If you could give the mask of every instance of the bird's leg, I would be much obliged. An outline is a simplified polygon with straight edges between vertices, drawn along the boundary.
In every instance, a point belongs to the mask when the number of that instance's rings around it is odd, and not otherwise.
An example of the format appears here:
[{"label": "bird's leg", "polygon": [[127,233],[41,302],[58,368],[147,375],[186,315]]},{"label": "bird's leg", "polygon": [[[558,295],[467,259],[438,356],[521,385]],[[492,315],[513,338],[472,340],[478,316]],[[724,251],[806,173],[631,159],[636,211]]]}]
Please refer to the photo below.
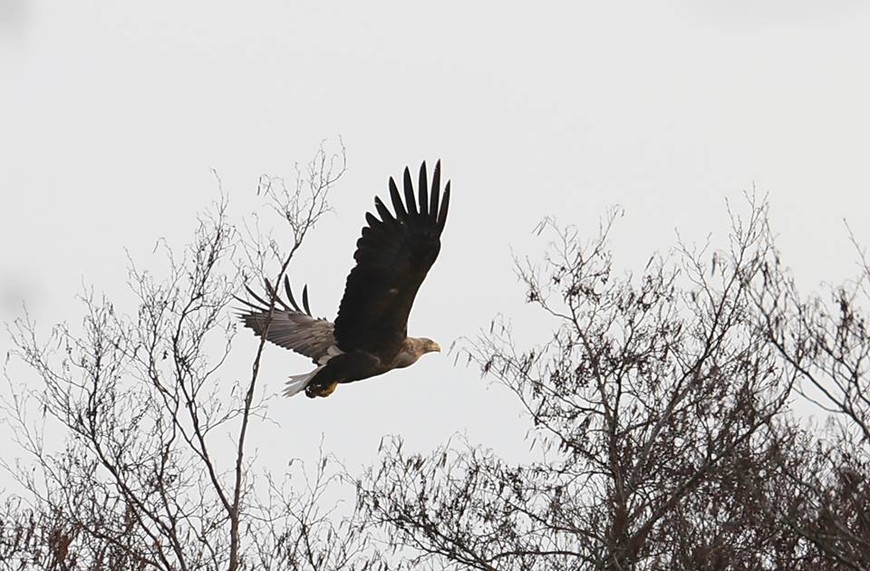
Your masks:
[{"label": "bird's leg", "polygon": [[319,396],[323,397],[327,397],[333,393],[336,389],[338,385],[338,381],[334,381],[336,382],[333,382],[322,391]]},{"label": "bird's leg", "polygon": [[323,386],[309,386],[306,390],[306,394],[309,398],[322,397],[327,397],[333,393],[336,389],[339,382],[337,381],[332,381],[329,385]]}]

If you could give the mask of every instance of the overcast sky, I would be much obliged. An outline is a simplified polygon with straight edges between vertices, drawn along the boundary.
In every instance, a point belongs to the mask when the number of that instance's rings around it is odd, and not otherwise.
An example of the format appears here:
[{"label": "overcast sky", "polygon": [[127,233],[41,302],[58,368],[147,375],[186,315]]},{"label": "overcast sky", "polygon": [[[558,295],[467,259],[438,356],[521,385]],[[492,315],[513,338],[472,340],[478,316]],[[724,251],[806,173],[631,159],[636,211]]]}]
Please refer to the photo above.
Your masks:
[{"label": "overcast sky", "polygon": [[[485,326],[496,312],[513,315],[519,329],[528,315],[511,266],[511,253],[539,252],[543,243],[530,232],[543,216],[554,215],[591,238],[608,206],[618,204],[627,210],[614,233],[619,265],[641,269],[652,252],[672,246],[677,228],[686,239],[724,244],[727,219],[723,202],[754,186],[772,202],[772,219],[785,259],[808,289],[853,275],[855,255],[846,237],[845,218],[865,245],[870,237],[870,8],[857,0],[785,0],[562,2],[484,2],[178,1],[131,2],[0,0],[0,296],[4,320],[12,317],[21,296],[42,324],[81,319],[74,297],[84,283],[121,297],[126,277],[126,248],[142,267],[158,263],[152,248],[160,237],[180,248],[193,232],[195,216],[217,197],[216,170],[238,216],[252,208],[259,174],[290,175],[292,164],[309,160],[322,140],[345,142],[349,168],[333,196],[334,213],[317,228],[290,270],[295,280],[311,284],[313,311],[333,319],[365,211],[403,167],[441,158],[454,190],[442,253],[421,291],[411,317],[410,333],[435,338],[444,346]],[[354,465],[368,464],[383,434],[402,434],[414,449],[426,450],[457,432],[508,455],[526,450],[522,438],[528,428],[511,398],[447,356],[429,356],[410,369],[339,389],[329,400],[274,400],[268,413],[278,424],[259,428],[260,453],[278,460],[312,456],[322,436],[325,448]],[[268,350],[264,383],[278,391],[287,375],[309,370],[309,361],[277,348]],[[234,351],[254,351],[255,341],[245,330]]]}]

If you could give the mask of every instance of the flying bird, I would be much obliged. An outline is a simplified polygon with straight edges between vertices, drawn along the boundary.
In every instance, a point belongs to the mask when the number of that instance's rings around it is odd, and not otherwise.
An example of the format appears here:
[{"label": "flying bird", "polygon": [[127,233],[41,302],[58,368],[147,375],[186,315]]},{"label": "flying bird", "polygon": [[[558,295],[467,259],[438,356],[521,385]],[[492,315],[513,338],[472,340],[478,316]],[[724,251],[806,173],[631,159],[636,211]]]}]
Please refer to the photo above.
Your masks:
[{"label": "flying bird", "polygon": [[411,365],[427,352],[440,351],[440,346],[432,339],[407,337],[407,320],[417,292],[440,251],[440,238],[445,224],[450,198],[450,181],[440,190],[440,160],[435,166],[430,187],[425,161],[420,168],[416,197],[410,170],[405,167],[402,194],[391,176],[389,190],[394,213],[376,196],[374,203],[377,214],[368,213],[354,256],[356,264],[349,273],[335,322],[313,317],[308,304],[307,285],[303,290],[301,308],[294,298],[289,281],[285,276],[284,286],[287,301],[281,299],[276,288],[266,281],[267,298],[262,297],[246,287],[255,302],[240,300],[248,306],[241,315],[246,327],[275,344],[311,358],[317,367],[313,371],[290,377],[283,392],[285,396],[292,396],[304,390],[308,397],[326,397],[334,392],[338,384],[358,381]]}]

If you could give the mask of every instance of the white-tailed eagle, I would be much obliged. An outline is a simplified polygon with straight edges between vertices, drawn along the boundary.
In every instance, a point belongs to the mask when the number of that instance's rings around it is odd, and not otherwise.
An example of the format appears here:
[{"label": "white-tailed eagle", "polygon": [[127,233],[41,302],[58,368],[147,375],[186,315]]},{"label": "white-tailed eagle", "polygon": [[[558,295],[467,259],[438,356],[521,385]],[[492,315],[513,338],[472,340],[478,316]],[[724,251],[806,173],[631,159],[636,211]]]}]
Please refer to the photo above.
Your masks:
[{"label": "white-tailed eagle", "polygon": [[255,302],[242,300],[248,307],[241,316],[245,325],[271,342],[311,358],[317,366],[309,373],[291,376],[284,391],[288,397],[304,390],[309,397],[328,397],[339,384],[361,380],[414,364],[424,353],[441,350],[432,339],[407,337],[407,320],[417,292],[440,250],[440,237],[445,224],[450,199],[450,181],[440,190],[440,160],[436,165],[429,185],[425,162],[421,165],[416,198],[410,171],[404,170],[404,199],[392,177],[388,182],[394,213],[376,196],[375,203],[376,214],[368,213],[354,256],[356,264],[348,275],[344,293],[335,322],[313,317],[308,306],[307,287],[303,290],[302,308],[296,303],[286,276],[284,284],[287,300],[281,299],[276,288],[266,281],[267,297],[261,297],[247,288]]}]

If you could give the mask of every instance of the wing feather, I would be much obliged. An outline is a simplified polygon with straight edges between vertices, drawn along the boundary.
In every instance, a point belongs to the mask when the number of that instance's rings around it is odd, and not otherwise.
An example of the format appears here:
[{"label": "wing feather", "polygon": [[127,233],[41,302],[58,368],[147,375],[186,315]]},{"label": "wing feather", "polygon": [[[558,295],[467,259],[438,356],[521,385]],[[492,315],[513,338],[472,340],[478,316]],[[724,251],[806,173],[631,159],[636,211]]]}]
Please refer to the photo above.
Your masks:
[{"label": "wing feather", "polygon": [[265,332],[267,340],[277,345],[294,351],[310,358],[317,364],[336,344],[334,333],[334,324],[322,318],[314,318],[310,313],[307,286],[303,289],[301,309],[294,298],[288,279],[285,277],[285,290],[289,304],[279,297],[275,288],[266,280],[265,285],[269,297],[274,299],[275,303],[270,316],[269,309],[271,304],[246,286],[247,291],[256,303],[239,298],[235,298],[247,306],[240,315],[245,325],[250,328],[261,338]]},{"label": "wing feather", "polygon": [[354,256],[356,264],[348,276],[344,294],[335,323],[335,337],[340,349],[346,352],[360,350],[386,355],[398,350],[407,335],[407,319],[418,290],[440,251],[440,237],[445,223],[449,196],[449,182],[442,195],[440,187],[440,160],[433,174],[433,184],[429,186],[425,162],[421,168],[416,196],[409,169],[403,172],[403,193],[400,194],[394,179],[390,178],[389,189],[394,216],[378,197],[375,201],[375,208],[380,218],[370,213],[366,215],[366,225],[362,230]]},{"label": "wing feather", "polygon": [[429,207],[427,171],[424,161],[420,170],[418,186],[418,192],[419,212],[423,217],[428,215]]},{"label": "wing feather", "polygon": [[446,222],[446,218],[448,210],[450,198],[450,180],[446,184],[440,208],[437,215],[437,224],[439,231],[443,230]]},{"label": "wing feather", "polygon": [[[407,213],[405,209],[400,195],[394,179],[390,176],[389,183],[389,187],[391,200],[395,210],[397,219],[406,217]],[[376,207],[378,203],[383,204],[378,196],[376,199]],[[390,219],[389,213],[388,211],[387,215]],[[384,219],[385,223],[388,220]]]},{"label": "wing feather", "polygon": [[[375,206],[378,213],[381,217],[381,220],[385,223],[394,223],[396,219],[392,215],[389,210],[379,197],[376,197],[375,202]],[[370,213],[367,213],[367,221],[370,227],[378,223],[379,221],[375,216]],[[397,207],[397,216],[405,216],[406,214],[403,209],[399,215],[399,210]]]},{"label": "wing feather", "polygon": [[[437,216],[438,208],[438,193],[432,192],[430,195],[430,200],[429,213],[433,216]],[[440,159],[436,164],[433,175],[432,188],[436,189],[440,188]],[[449,192],[449,184],[446,190],[446,192]]]},{"label": "wing feather", "polygon": [[405,167],[403,175],[403,182],[406,205],[408,214],[412,216],[417,214],[416,202],[414,196],[413,184],[408,167]]}]

